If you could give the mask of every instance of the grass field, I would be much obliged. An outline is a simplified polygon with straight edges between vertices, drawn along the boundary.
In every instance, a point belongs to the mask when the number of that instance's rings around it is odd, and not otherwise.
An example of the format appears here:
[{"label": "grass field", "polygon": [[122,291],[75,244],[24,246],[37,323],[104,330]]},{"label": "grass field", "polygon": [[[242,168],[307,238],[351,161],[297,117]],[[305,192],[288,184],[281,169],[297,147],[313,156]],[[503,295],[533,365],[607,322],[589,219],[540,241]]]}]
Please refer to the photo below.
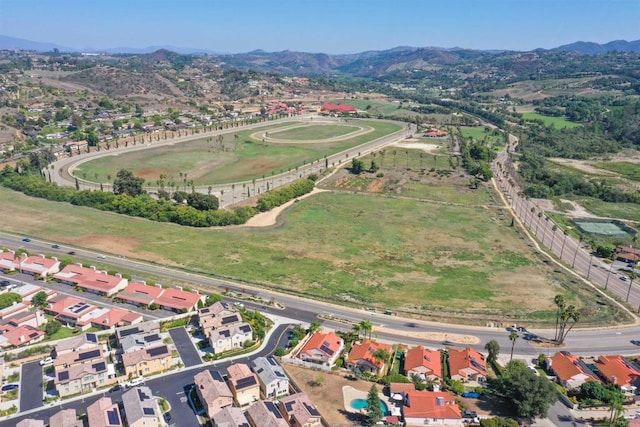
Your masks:
[{"label": "grass field", "polygon": [[[215,137],[207,137],[183,143],[131,152],[117,156],[105,156],[82,164],[73,172],[76,176],[93,181],[105,183],[114,178],[119,169],[130,169],[136,175],[144,178],[152,184],[163,174],[167,175],[168,181],[179,182],[186,172],[188,180],[193,180],[195,185],[202,185],[243,181],[288,170],[344,150],[370,141],[399,130],[399,126],[392,123],[368,121],[362,123],[375,129],[372,132],[340,141],[314,144],[292,144],[262,142],[254,139],[250,135],[260,131],[276,129],[282,125],[276,127],[270,126],[225,135],[221,143]],[[334,132],[353,131],[355,127],[328,125]]]},{"label": "grass field", "polygon": [[337,100],[332,100],[331,103],[340,103],[352,106],[360,110],[365,111],[374,116],[380,115],[389,116],[403,116],[417,114],[409,110],[398,108],[401,105],[397,102],[393,102],[379,99],[341,99]]},{"label": "grass field", "polygon": [[540,114],[532,112],[522,114],[524,119],[529,120],[540,120],[547,126],[552,126],[559,129],[562,128],[571,128],[583,126],[578,123],[571,122],[562,117],[557,117],[547,116]]},{"label": "grass field", "polygon": [[338,137],[354,132],[358,132],[360,128],[354,126],[342,125],[307,125],[309,126],[297,127],[292,129],[269,131],[269,137],[270,137],[282,140],[300,141],[313,140],[319,140]]},{"label": "grass field", "polygon": [[635,181],[640,181],[640,164],[636,163],[624,162],[599,162],[592,165],[596,167],[617,173],[626,178]]},{"label": "grass field", "polygon": [[640,210],[637,204],[627,203],[613,203],[605,202],[599,199],[593,198],[576,198],[575,201],[592,213],[599,216],[624,220],[628,220],[640,222]]},{"label": "grass field", "polygon": [[[500,209],[488,207],[464,207],[432,202],[392,191],[375,194],[355,193],[351,190],[322,193],[294,204],[286,213],[279,226],[267,228],[196,229],[132,218],[86,208],[34,199],[0,188],[0,202],[10,215],[3,219],[3,230],[124,256],[151,260],[163,265],[176,266],[203,273],[242,279],[273,288],[357,306],[365,304],[432,315],[436,313],[466,313],[467,322],[473,314],[494,319],[516,318],[520,321],[531,319],[552,322],[554,314],[552,302],[554,294],[564,292],[583,312],[583,323],[611,321],[608,307],[595,304],[592,295],[571,283],[571,279],[541,262]],[[492,200],[488,189],[466,197],[463,192],[456,201],[474,205],[480,200]],[[443,193],[455,194],[456,190],[446,176],[439,180],[422,184],[426,186],[440,186]],[[383,167],[386,176],[394,173]]]}]

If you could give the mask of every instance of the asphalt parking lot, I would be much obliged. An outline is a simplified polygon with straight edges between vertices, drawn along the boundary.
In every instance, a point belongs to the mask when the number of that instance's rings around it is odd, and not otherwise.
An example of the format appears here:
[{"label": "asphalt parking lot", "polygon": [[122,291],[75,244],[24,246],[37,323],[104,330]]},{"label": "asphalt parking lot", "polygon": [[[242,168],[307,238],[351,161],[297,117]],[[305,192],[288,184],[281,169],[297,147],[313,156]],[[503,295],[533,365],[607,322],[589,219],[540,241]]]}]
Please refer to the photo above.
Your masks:
[{"label": "asphalt parking lot", "polygon": [[37,408],[43,405],[43,370],[38,361],[23,364],[21,368],[20,411],[24,411]]},{"label": "asphalt parking lot", "polygon": [[181,327],[179,328],[170,329],[169,333],[179,353],[185,367],[189,367],[203,363],[202,362],[198,351],[195,347],[186,329]]}]

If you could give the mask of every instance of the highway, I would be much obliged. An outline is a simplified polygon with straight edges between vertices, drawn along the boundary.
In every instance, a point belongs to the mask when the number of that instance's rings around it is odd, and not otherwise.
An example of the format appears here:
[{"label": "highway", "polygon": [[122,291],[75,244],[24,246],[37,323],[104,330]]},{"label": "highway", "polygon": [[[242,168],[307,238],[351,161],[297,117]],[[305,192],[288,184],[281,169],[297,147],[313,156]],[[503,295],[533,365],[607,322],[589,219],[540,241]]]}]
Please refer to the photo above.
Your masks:
[{"label": "highway", "polygon": [[[112,269],[123,268],[138,271],[140,278],[144,278],[146,274],[164,278],[163,283],[170,284],[173,280],[183,282],[187,281],[211,292],[222,292],[223,288],[231,291],[250,293],[268,300],[273,299],[285,307],[282,311],[269,306],[242,301],[250,308],[266,311],[291,319],[296,322],[309,323],[315,320],[324,321],[327,327],[345,330],[351,329],[352,325],[330,320],[323,320],[328,316],[356,323],[366,318],[374,324],[374,330],[384,327],[384,332],[377,332],[378,339],[415,345],[419,344],[432,347],[443,347],[442,341],[420,338],[418,334],[433,334],[468,335],[478,338],[473,347],[482,351],[486,342],[492,339],[497,340],[504,352],[511,348],[511,343],[508,337],[509,332],[502,328],[481,327],[430,322],[387,315],[380,312],[370,312],[362,308],[352,308],[324,302],[316,301],[258,288],[245,284],[208,277],[150,263],[109,255],[99,263],[110,265]],[[571,331],[562,349],[579,355],[588,356],[606,353],[611,354],[637,354],[640,349],[630,341],[640,339],[640,329],[636,326],[620,326],[615,328],[575,329]],[[98,253],[80,248],[63,246],[59,249],[50,248],[52,244],[57,242],[45,242],[32,237],[30,242],[22,242],[22,236],[0,235],[0,246],[16,249],[22,247],[33,253],[43,253],[58,256],[67,256],[66,251],[73,250],[78,261],[97,260]],[[558,349],[541,346],[531,341],[520,339],[516,342],[514,354],[528,358],[543,353],[553,354]],[[548,330],[529,329],[529,333],[552,339],[554,331]],[[454,347],[462,345],[450,338]],[[94,296],[85,292],[84,297],[90,299]],[[41,286],[50,286],[42,282],[36,282]],[[320,320],[318,315],[325,315]]]}]

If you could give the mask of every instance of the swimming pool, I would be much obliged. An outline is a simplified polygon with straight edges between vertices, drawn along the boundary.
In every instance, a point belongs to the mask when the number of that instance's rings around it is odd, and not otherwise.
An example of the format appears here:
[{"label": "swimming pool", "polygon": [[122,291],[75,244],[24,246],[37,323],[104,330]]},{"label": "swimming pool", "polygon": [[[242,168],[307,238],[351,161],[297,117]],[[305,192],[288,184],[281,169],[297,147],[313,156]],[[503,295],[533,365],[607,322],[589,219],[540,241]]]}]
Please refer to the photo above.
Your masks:
[{"label": "swimming pool", "polygon": [[[355,399],[351,401],[351,407],[356,410],[360,410],[368,408],[368,404],[367,400],[363,399]],[[387,404],[383,401],[381,401],[380,404],[381,409],[384,415],[388,415],[389,411]]]}]

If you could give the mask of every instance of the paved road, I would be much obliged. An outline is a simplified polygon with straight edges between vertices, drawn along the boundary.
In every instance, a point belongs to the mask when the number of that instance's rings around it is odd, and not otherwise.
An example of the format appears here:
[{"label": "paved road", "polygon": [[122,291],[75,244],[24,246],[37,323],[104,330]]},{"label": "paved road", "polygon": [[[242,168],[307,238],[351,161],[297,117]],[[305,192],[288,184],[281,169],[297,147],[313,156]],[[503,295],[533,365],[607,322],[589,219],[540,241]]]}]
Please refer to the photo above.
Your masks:
[{"label": "paved road", "polygon": [[[353,158],[365,155],[395,142],[399,141],[416,132],[416,126],[403,122],[393,122],[402,125],[401,130],[356,147],[348,149],[325,158],[321,158],[289,171],[267,177],[233,183],[195,187],[196,192],[206,193],[210,192],[219,198],[220,207],[231,205],[245,199],[288,184],[297,179],[324,171],[328,167],[332,168],[349,161]],[[82,154],[72,157],[63,159],[51,164],[51,170],[47,169],[47,174],[51,174],[51,180],[59,185],[68,186],[76,186],[76,178],[71,175],[73,169],[83,162],[107,155],[117,155],[124,152],[138,151],[168,145],[224,134],[236,133],[241,130],[264,127],[277,123],[307,121],[312,124],[314,120],[341,122],[345,119],[305,115],[243,126],[242,128],[235,128],[192,135],[166,140],[117,148]],[[80,189],[100,189],[100,184],[78,178],[77,182]],[[110,184],[103,184],[102,188],[107,191],[111,188]],[[157,188],[149,187],[150,191],[157,191]],[[360,121],[366,121],[369,119],[352,119]]]},{"label": "paved road", "polygon": [[34,362],[26,363],[21,366],[20,395],[20,411],[26,411],[40,407],[43,403],[43,369],[40,365],[38,360]]},{"label": "paved road", "polygon": [[201,364],[202,361],[198,352],[187,331],[183,326],[179,328],[174,328],[169,330],[169,333],[173,341],[176,348],[180,354],[180,356],[185,367],[189,367]]},{"label": "paved road", "polygon": [[[279,346],[286,347],[288,338],[287,332],[293,325],[284,324],[277,327],[269,336],[268,340],[259,352],[250,356],[245,356],[232,360],[227,360],[199,365],[190,369],[186,368],[178,371],[172,371],[157,378],[146,381],[146,385],[151,388],[154,395],[165,398],[171,406],[172,423],[175,423],[177,427],[191,427],[199,425],[192,409],[185,403],[181,401],[183,390],[190,387],[193,383],[193,376],[206,369],[219,370],[225,371],[230,364],[239,362],[246,363],[254,358],[271,355]],[[122,390],[113,393],[105,392],[72,401],[68,401],[49,406],[39,411],[0,421],[0,427],[13,427],[21,420],[28,418],[43,420],[47,424],[50,417],[62,409],[76,409],[77,413],[86,412],[85,408],[103,396],[110,396],[115,401],[121,401]],[[42,392],[37,395],[41,400]]]},{"label": "paved road", "polygon": [[[503,349],[510,348],[511,344],[507,331],[501,328],[475,327],[422,321],[369,312],[362,309],[351,308],[292,296],[250,286],[208,277],[135,260],[109,256],[103,263],[110,265],[110,269],[122,268],[138,271],[141,277],[149,276],[165,278],[164,282],[169,283],[173,280],[188,281],[215,292],[220,292],[226,288],[231,291],[251,293],[267,299],[272,298],[286,306],[285,311],[267,307],[266,311],[305,323],[309,323],[317,319],[318,314],[332,314],[336,317],[356,322],[366,319],[371,320],[375,327],[383,325],[395,333],[377,334],[382,339],[397,342],[442,345],[438,342],[432,342],[411,338],[412,333],[421,332],[456,333],[477,336],[480,342],[472,347],[482,351],[485,343],[495,338]],[[577,329],[570,332],[563,349],[579,355],[590,356],[604,353],[630,355],[638,353],[639,348],[630,341],[640,339],[640,328],[635,326],[623,326],[609,329]],[[12,248],[24,247],[32,252],[60,255],[56,250],[51,248],[51,242],[40,241],[32,236],[31,242],[22,242],[20,237],[0,233],[0,245]],[[521,339],[516,342],[515,355],[536,356],[541,353],[554,353],[553,349],[536,347],[533,343]],[[76,252],[75,259],[79,261],[96,259],[97,253],[92,251],[79,248],[73,248]],[[533,328],[531,332],[542,336],[553,338],[553,331]],[[244,301],[247,308],[265,310],[263,306]],[[83,294],[86,299],[92,298],[92,294]],[[36,282],[41,286],[49,286],[44,282]],[[414,323],[418,327],[410,327],[409,323]],[[66,253],[68,246],[59,252]],[[120,305],[129,308],[134,306]]]}]

